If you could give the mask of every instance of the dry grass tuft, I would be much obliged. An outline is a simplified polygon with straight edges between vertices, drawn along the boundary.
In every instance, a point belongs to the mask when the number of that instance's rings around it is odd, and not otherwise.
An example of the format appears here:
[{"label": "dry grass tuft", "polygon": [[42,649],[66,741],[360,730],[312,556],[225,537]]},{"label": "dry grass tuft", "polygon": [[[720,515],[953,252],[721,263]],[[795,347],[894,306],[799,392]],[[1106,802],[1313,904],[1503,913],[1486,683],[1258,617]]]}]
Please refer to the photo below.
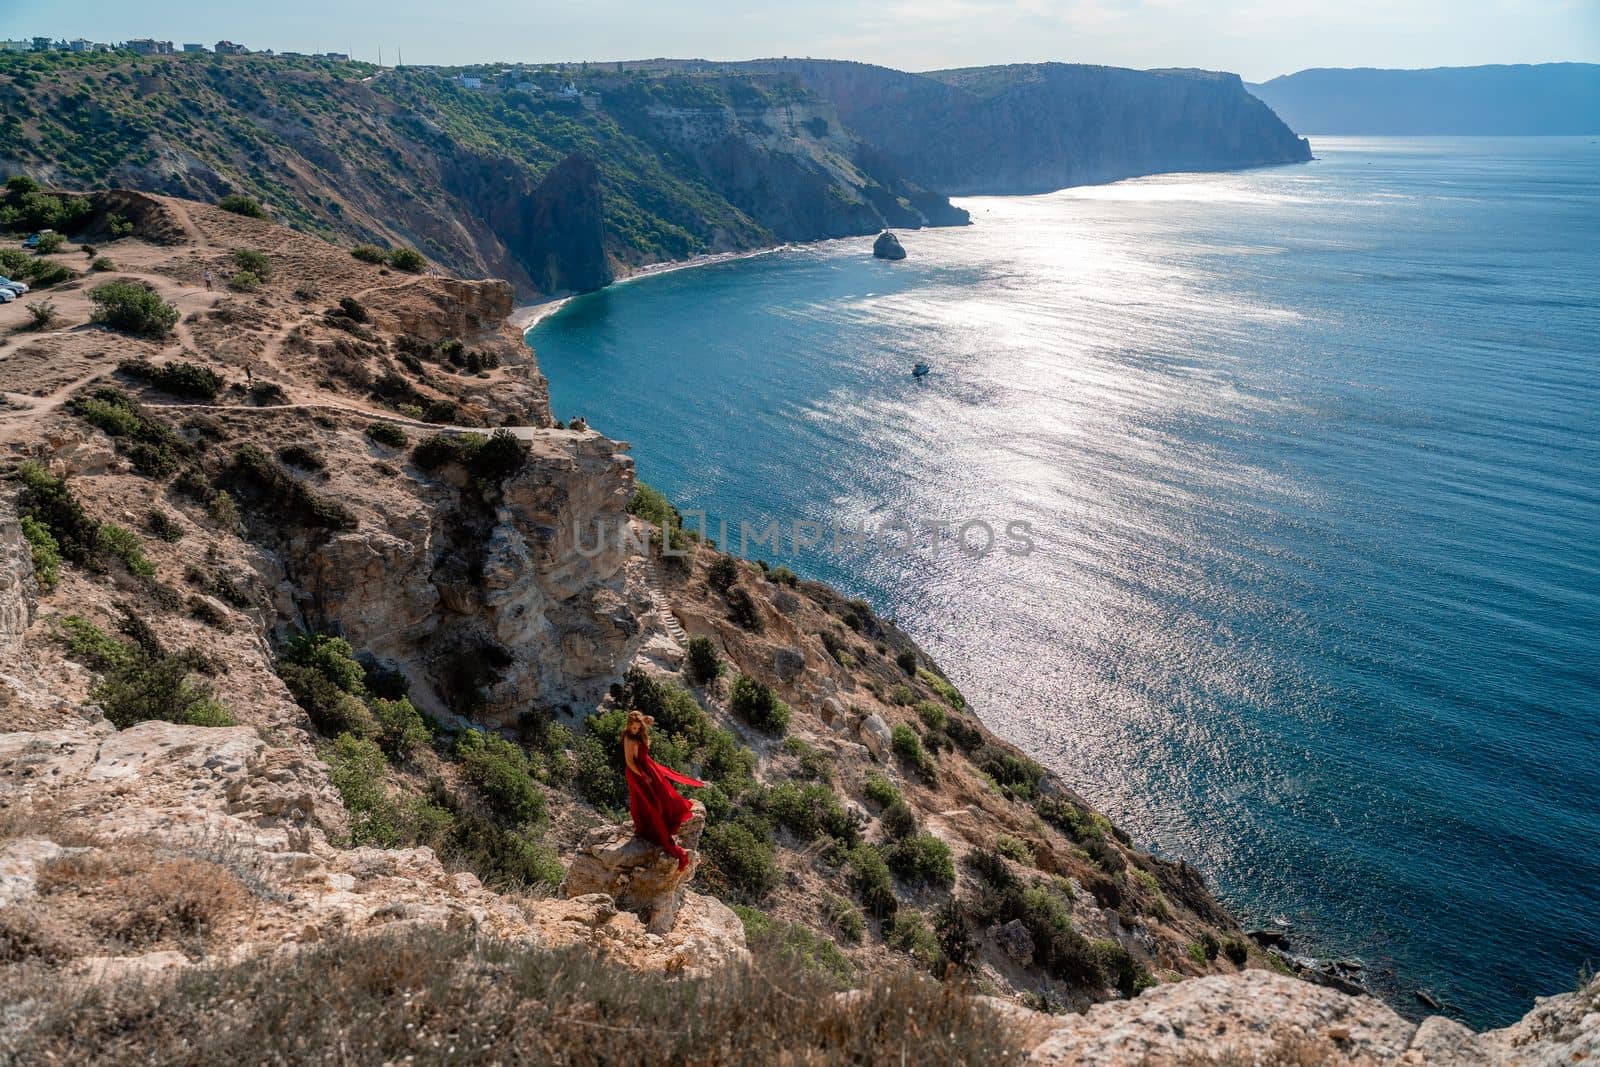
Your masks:
[{"label": "dry grass tuft", "polygon": [[95,936],[117,944],[135,947],[202,936],[251,904],[252,894],[236,874],[215,862],[190,856],[161,856],[123,846],[111,849],[96,849],[58,857],[41,864],[36,876],[37,893],[61,914],[80,917]]},{"label": "dry grass tuft", "polygon": [[278,1062],[557,1063],[579,1067],[642,1062],[703,1065],[916,1063],[921,1067],[1020,1065],[1023,1057],[1005,1023],[963,989],[904,974],[881,977],[850,997],[836,997],[832,986],[778,957],[700,980],[633,973],[580,949],[560,952],[474,940],[464,932],[413,930],[365,939],[349,939],[229,966],[195,968],[169,979],[102,989],[31,980],[17,995],[33,999],[28,1020],[10,1038],[21,1062],[172,1063]]}]

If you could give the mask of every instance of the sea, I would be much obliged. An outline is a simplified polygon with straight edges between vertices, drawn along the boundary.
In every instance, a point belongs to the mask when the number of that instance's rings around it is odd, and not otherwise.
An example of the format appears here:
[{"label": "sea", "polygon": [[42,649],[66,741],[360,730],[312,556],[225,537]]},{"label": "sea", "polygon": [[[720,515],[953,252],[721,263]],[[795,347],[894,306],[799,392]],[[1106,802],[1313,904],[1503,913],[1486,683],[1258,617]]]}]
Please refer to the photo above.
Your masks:
[{"label": "sea", "polygon": [[1364,981],[1412,1013],[1422,988],[1471,1025],[1503,1025],[1600,964],[1600,140],[1588,138],[1313,139],[1315,162],[1229,173],[1173,174],[1035,196],[963,198],[971,226],[902,232],[904,262],[874,260],[869,238],[825,242],[633,280],[572,300],[529,332],[557,412],[631,443],[640,476],[705,520],[721,545],[833,584],[893,617],[937,659],[991,727],[1061,775],[1152,851],[1193,863],[1243,922],[1287,925],[1296,952],[1360,962]]}]

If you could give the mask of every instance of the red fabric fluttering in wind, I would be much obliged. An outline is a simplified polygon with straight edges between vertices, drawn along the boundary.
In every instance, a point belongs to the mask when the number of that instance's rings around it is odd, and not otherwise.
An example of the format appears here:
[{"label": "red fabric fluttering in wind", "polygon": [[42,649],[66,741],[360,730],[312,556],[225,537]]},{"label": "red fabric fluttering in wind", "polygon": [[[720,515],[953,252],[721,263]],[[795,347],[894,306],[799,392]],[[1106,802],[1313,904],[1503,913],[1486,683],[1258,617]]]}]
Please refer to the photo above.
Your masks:
[{"label": "red fabric fluttering in wind", "polygon": [[630,767],[626,769],[626,778],[629,789],[629,806],[636,835],[657,845],[682,864],[687,858],[687,854],[672,836],[689,818],[692,812],[691,804],[673,788],[672,782],[692,787],[703,787],[705,783],[675,772],[650,758],[648,745],[640,743],[638,761],[646,773],[640,774]]}]

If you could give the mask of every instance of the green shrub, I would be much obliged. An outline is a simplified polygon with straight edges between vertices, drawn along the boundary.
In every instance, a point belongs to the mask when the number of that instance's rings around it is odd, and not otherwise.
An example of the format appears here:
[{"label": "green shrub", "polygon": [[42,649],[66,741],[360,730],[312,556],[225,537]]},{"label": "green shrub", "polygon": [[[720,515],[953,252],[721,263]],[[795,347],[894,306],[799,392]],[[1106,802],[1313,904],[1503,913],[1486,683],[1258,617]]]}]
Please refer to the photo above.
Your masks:
[{"label": "green shrub", "polygon": [[931,785],[936,783],[938,779],[937,765],[932,755],[923,748],[920,739],[909,724],[901,723],[895,725],[891,731],[891,746],[894,752],[914,770],[923,781]]},{"label": "green shrub", "polygon": [[850,850],[846,857],[849,884],[870,914],[881,920],[895,913],[898,906],[888,865],[881,853],[871,845],[861,844]]},{"label": "green shrub", "polygon": [[904,649],[897,654],[896,663],[907,675],[915,676],[918,664],[917,654],[912,649]]},{"label": "green shrub", "polygon": [[230,289],[240,292],[252,292],[258,290],[262,282],[261,278],[252,272],[248,271],[236,271],[229,280]]},{"label": "green shrub", "polygon": [[98,256],[92,260],[90,267],[91,271],[99,273],[115,271],[117,269],[113,260],[105,256]]},{"label": "green shrub", "polygon": [[920,912],[910,909],[899,909],[885,927],[886,941],[890,947],[909,954],[925,971],[942,976],[946,962],[938,937]]},{"label": "green shrub", "polygon": [[763,628],[761,616],[753,598],[744,588],[735,587],[727,591],[727,598],[729,606],[729,618],[742,628],[752,632],[761,632]]},{"label": "green shrub", "polygon": [[943,729],[946,736],[963,750],[969,753],[981,747],[986,741],[984,733],[976,724],[959,714],[948,714]]},{"label": "green shrub", "polygon": [[27,305],[26,310],[29,316],[29,320],[26,324],[25,329],[37,332],[50,329],[58,323],[59,319],[58,309],[52,301],[46,300]]},{"label": "green shrub", "polygon": [[752,950],[766,957],[781,957],[791,962],[805,972],[818,976],[833,987],[842,990],[851,986],[856,969],[833,942],[804,925],[778,922],[757,909],[737,904],[732,907],[740,919]]},{"label": "green shrub", "polygon": [[496,485],[522,468],[528,455],[528,447],[509,430],[499,429],[488,437],[474,433],[449,434],[441,433],[432,434],[417,444],[412,453],[413,461],[424,470],[435,471],[453,464],[463,466],[474,483]]},{"label": "green shrub", "polygon": [[925,668],[918,668],[915,675],[952,708],[958,710],[964,710],[966,706],[965,699],[953,685],[946,679]]},{"label": "green shrub", "polygon": [[860,827],[844,808],[831,788],[823,783],[803,784],[791,781],[781,783],[768,791],[765,797],[766,809],[778,823],[808,842],[826,834],[851,844],[859,838]]},{"label": "green shrub", "polygon": [[338,313],[343,317],[357,323],[364,323],[368,321],[369,315],[364,305],[355,298],[348,296],[339,297],[338,306]]},{"label": "green shrub", "polygon": [[762,835],[746,821],[716,823],[706,828],[701,839],[701,849],[713,869],[707,876],[713,885],[720,885],[738,899],[760,901],[777,885],[778,875],[775,849],[770,839]]},{"label": "green shrub", "polygon": [[967,856],[967,864],[981,879],[983,886],[975,905],[980,924],[985,926],[1020,920],[1034,942],[1033,962],[1052,976],[1081,989],[1098,989],[1111,982],[1094,947],[1071,925],[1072,901],[1060,889],[1041,880],[1025,884],[1012,873],[997,852],[977,849]]},{"label": "green shrub", "polygon": [[781,565],[771,569],[767,575],[769,581],[778,584],[794,587],[798,586],[798,576],[789,568]]},{"label": "green shrub", "polygon": [[130,613],[125,615],[124,628],[137,639],[124,641],[106,634],[92,623],[76,615],[62,619],[69,655],[104,675],[89,692],[114,726],[121,730],[142,721],[161,720],[199,726],[236,726],[233,716],[217,701],[208,684],[189,680],[198,657],[192,652],[170,654],[155,641],[146,624]]},{"label": "green shrub", "polygon": [[371,740],[346,733],[341,735],[321,754],[331,769],[331,780],[350,814],[350,843],[355,846],[372,845],[384,848],[396,847],[404,839],[404,813],[400,805],[390,798],[387,776],[387,761],[382,750]]},{"label": "green shrub", "polygon": [[477,787],[492,811],[510,824],[519,825],[537,821],[544,815],[545,795],[534,782],[528,758],[518,746],[497,735],[469,729],[457,739],[456,752],[470,781]]},{"label": "green shrub", "polygon": [[1108,873],[1114,875],[1123,871],[1126,866],[1125,856],[1112,844],[1101,836],[1084,840],[1081,845],[1096,865]]},{"label": "green shrub", "polygon": [[1030,799],[1036,796],[1043,769],[1035,762],[1027,757],[994,744],[988,744],[979,749],[972,759],[978,768],[990,777],[1008,798]]},{"label": "green shrub", "polygon": [[244,216],[257,219],[267,219],[267,213],[261,204],[253,198],[240,194],[230,194],[221,198],[218,202],[218,207],[225,211]]},{"label": "green shrub", "polygon": [[729,707],[733,714],[756,728],[768,733],[781,734],[787,729],[791,715],[790,707],[780,699],[772,688],[746,675],[740,675],[734,682],[730,690]]},{"label": "green shrub", "polygon": [[994,838],[993,848],[1002,855],[1019,863],[1031,866],[1034,862],[1033,850],[1023,841],[1009,834],[1001,833]]},{"label": "green shrub", "polygon": [[738,566],[732,557],[720,554],[707,569],[707,581],[712,588],[726,592],[734,585],[738,578]]},{"label": "green shrub", "polygon": [[287,520],[312,529],[349,530],[357,526],[356,517],[340,502],[320,495],[293,477],[279,464],[255,444],[245,444],[236,449],[231,475],[236,485],[279,525]]},{"label": "green shrub", "polygon": [[32,565],[39,585],[45,590],[53,589],[58,582],[61,559],[59,546],[48,528],[29,514],[21,517],[21,529],[30,549]]},{"label": "green shrub", "polygon": [[829,783],[833,782],[834,770],[833,760],[826,752],[795,737],[789,737],[784,744],[784,751],[795,756],[797,760],[797,776],[803,778]]},{"label": "green shrub", "polygon": [[225,491],[218,491],[208,504],[208,512],[221,529],[228,532],[236,532],[240,526],[240,519],[237,507],[231,495]]},{"label": "green shrub", "polygon": [[273,273],[271,262],[265,253],[255,249],[236,249],[232,255],[233,264],[239,271],[251,273],[260,282],[269,281]]},{"label": "green shrub", "polygon": [[947,887],[954,884],[955,872],[951,850],[943,840],[929,833],[915,833],[896,841],[885,849],[884,857],[890,869],[897,875],[909,883],[934,885]]},{"label": "green shrub", "polygon": [[351,249],[351,255],[360,261],[376,265],[385,263],[387,259],[387,254],[383,249],[371,244],[359,244]]},{"label": "green shrub", "polygon": [[916,694],[909,686],[902,683],[894,685],[890,690],[888,696],[889,702],[903,706],[912,706],[916,701]]},{"label": "green shrub", "polygon": [[367,426],[365,432],[368,437],[379,444],[394,448],[404,448],[408,442],[408,438],[404,430],[396,424],[385,422],[374,422]]},{"label": "green shrub", "polygon": [[19,195],[38,192],[41,188],[37,180],[25,175],[14,175],[7,179],[5,187],[8,193]]},{"label": "green shrub", "polygon": [[1205,947],[1199,941],[1194,941],[1187,944],[1186,953],[1192,961],[1203,968],[1207,963],[1207,959]]},{"label": "green shrub", "polygon": [[426,269],[428,265],[427,259],[414,249],[403,247],[390,250],[386,261],[394,269],[410,273],[420,273]]},{"label": "green shrub", "polygon": [[107,226],[113,240],[121,239],[132,235],[136,228],[135,224],[124,216],[115,212],[109,212],[106,217]]},{"label": "green shrub", "polygon": [[417,842],[431,846],[450,870],[464,868],[473,871],[485,885],[503,892],[522,892],[534,887],[555,888],[562,880],[566,872],[556,851],[525,828],[506,828],[466,803],[436,778],[426,799],[418,797],[407,814],[411,833]]},{"label": "green shrub", "polygon": [[391,759],[404,759],[429,742],[431,735],[422,716],[404,695],[394,699],[372,698],[369,706],[377,725],[377,740],[380,746]]},{"label": "green shrub", "polygon": [[135,335],[159,338],[171,332],[180,317],[177,307],[164,299],[146,283],[128,280],[106,282],[92,290],[89,295],[93,308],[90,318],[93,322]]},{"label": "green shrub", "polygon": [[65,238],[60,232],[52,232],[41,235],[34,247],[36,254],[41,255],[53,254],[59,251],[65,243]]},{"label": "green shrub", "polygon": [[28,273],[28,279],[35,290],[43,290],[73,278],[73,273],[68,267],[53,261],[36,261],[34,266]]},{"label": "green shrub", "polygon": [[152,577],[155,572],[154,566],[143,553],[142,541],[135,533],[119,525],[107,522],[100,524],[97,535],[97,544],[101,551],[120,560],[130,572],[140,577]]},{"label": "green shrub", "polygon": [[711,683],[718,677],[722,669],[722,663],[711,640],[703,635],[690,638],[687,649],[686,668],[688,676],[695,684],[704,685]]},{"label": "green shrub", "polygon": [[1035,801],[1035,811],[1047,822],[1059,829],[1075,842],[1081,843],[1101,836],[1100,827],[1093,817],[1066,799],[1060,797],[1044,796]]},{"label": "green shrub", "polygon": [[859,943],[862,939],[865,927],[863,914],[853,903],[846,898],[831,892],[823,892],[820,903],[820,910],[825,922],[851,943]]},{"label": "green shrub", "polygon": [[917,832],[919,825],[913,809],[902,799],[897,798],[883,810],[879,820],[885,834],[892,840],[901,839]]},{"label": "green shrub", "polygon": [[1136,997],[1141,991],[1156,984],[1155,980],[1124,946],[1113,940],[1096,940],[1091,945],[1092,959],[1107,982],[1116,987],[1124,998]]},{"label": "green shrub", "polygon": [[929,730],[942,731],[947,724],[948,718],[944,707],[934,702],[925,700],[915,703],[914,709],[924,724]]},{"label": "green shrub", "polygon": [[866,775],[863,789],[864,797],[883,808],[902,800],[902,795],[889,779],[875,771],[870,771]]},{"label": "green shrub", "polygon": [[364,670],[345,640],[325,634],[302,632],[292,636],[280,652],[277,671],[296,701],[308,714],[315,728],[325,736],[336,737],[347,733],[359,738],[370,738],[379,734],[379,724],[372,710],[364,702]]},{"label": "green shrub", "polygon": [[100,387],[91,396],[74,398],[69,408],[72,412],[115,438],[118,451],[128,457],[140,472],[151,477],[162,478],[172,474],[193,451],[193,447],[163,421],[150,415],[143,406],[122,390],[112,387]]},{"label": "green shrub", "polygon": [[306,470],[324,470],[325,464],[320,452],[313,447],[297,442],[281,447],[276,454],[279,460],[291,466]]},{"label": "green shrub", "polygon": [[1222,945],[1223,954],[1233,963],[1237,966],[1244,966],[1248,958],[1248,945],[1241,939],[1231,937],[1223,940]]},{"label": "green shrub", "polygon": [[968,913],[969,908],[953,895],[946,898],[935,918],[934,927],[941,952],[952,965],[969,970],[977,957],[979,948]]},{"label": "green shrub", "polygon": [[26,461],[20,466],[18,475],[24,485],[19,501],[21,515],[30,517],[50,534],[63,558],[76,563],[88,563],[98,555],[98,522],[89,518],[63,479],[51,475],[35,461]]},{"label": "green shrub", "polygon": [[294,699],[307,713],[315,729],[325,736],[335,737],[345,734],[366,738],[376,735],[378,727],[372,712],[361,699],[341,689],[325,675],[313,668],[293,663],[280,662],[278,672]]}]

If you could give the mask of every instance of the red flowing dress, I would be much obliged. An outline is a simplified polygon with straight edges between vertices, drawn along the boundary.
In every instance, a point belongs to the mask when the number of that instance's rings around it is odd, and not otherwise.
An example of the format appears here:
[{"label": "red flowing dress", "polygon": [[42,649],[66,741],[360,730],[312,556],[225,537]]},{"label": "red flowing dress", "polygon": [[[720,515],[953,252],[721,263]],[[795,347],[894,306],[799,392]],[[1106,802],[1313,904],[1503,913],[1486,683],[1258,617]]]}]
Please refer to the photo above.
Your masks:
[{"label": "red flowing dress", "polygon": [[672,783],[701,788],[706,784],[674,771],[650,759],[648,743],[641,740],[638,744],[638,762],[644,770],[643,775],[630,767],[626,767],[626,778],[629,789],[629,806],[636,835],[657,845],[682,864],[687,860],[687,853],[672,837],[692,814],[691,803],[674,789]]}]

